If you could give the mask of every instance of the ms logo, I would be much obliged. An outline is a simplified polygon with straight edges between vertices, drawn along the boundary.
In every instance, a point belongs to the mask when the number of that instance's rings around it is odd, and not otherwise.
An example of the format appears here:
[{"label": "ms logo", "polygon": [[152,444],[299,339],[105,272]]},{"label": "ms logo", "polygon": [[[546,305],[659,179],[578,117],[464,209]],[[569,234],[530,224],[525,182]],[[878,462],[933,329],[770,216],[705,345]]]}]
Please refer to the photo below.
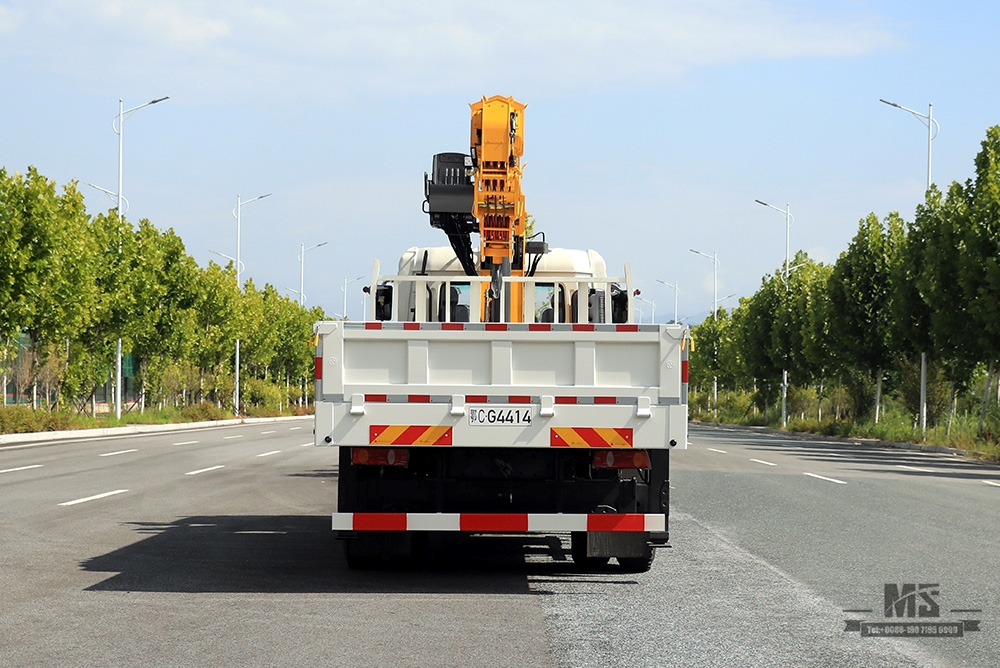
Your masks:
[{"label": "ms logo", "polygon": [[890,584],[884,584],[884,614],[886,618],[896,617],[921,618],[940,617],[940,608],[934,597],[940,596],[939,584],[907,584],[902,585]]}]

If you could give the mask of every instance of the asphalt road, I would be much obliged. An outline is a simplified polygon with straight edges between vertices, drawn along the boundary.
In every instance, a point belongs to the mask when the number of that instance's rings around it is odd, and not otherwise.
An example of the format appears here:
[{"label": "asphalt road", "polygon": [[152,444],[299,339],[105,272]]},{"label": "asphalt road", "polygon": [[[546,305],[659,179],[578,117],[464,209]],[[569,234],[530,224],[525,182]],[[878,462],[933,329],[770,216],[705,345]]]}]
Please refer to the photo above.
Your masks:
[{"label": "asphalt road", "polygon": [[[565,537],[437,537],[427,564],[360,573],[348,570],[329,526],[336,495],[336,449],[311,447],[311,421],[293,421],[0,449],[0,666],[994,666],[1000,664],[1000,525],[1000,470],[943,456],[691,426],[691,449],[673,453],[672,549],[660,551],[649,574],[581,573],[570,562]],[[846,619],[880,620],[885,583],[936,583],[941,619],[980,619],[980,630],[958,638],[885,639],[844,631]]]}]

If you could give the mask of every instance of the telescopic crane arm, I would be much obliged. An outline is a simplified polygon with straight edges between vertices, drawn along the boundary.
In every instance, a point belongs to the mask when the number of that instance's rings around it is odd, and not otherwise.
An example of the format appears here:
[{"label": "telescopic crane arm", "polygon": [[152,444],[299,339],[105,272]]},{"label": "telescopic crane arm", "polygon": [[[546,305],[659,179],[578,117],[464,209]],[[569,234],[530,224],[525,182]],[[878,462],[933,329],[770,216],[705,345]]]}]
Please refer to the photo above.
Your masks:
[{"label": "telescopic crane arm", "polygon": [[523,275],[525,217],[524,206],[525,197],[521,190],[523,143],[523,120],[525,105],[507,97],[495,96],[472,104],[472,117],[470,141],[474,171],[476,199],[473,214],[479,223],[480,245],[480,274],[487,274],[493,266],[501,266],[507,262],[513,275]]},{"label": "telescopic crane arm", "polygon": [[[518,321],[523,311],[524,289],[521,283],[502,285],[503,276],[524,276],[526,267],[525,254],[526,215],[524,195],[521,190],[524,110],[526,106],[510,97],[492,96],[471,104],[470,155],[446,153],[434,155],[431,178],[425,174],[425,210],[430,216],[431,225],[445,231],[466,274],[492,277],[491,285],[482,294],[486,307],[482,312],[491,321]],[[479,263],[475,262],[471,238],[473,231],[480,235]],[[500,289],[506,290],[504,314],[500,313]]]}]

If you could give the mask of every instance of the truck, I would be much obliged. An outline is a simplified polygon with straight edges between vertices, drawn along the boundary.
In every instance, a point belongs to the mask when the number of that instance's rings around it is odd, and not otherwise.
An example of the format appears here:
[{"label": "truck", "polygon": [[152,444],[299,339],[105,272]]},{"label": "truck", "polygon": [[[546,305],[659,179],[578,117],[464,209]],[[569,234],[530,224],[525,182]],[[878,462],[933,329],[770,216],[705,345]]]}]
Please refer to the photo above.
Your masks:
[{"label": "truck", "polygon": [[687,447],[687,390],[690,331],[681,324],[636,324],[630,297],[636,295],[628,263],[620,276],[609,276],[604,259],[594,250],[550,248],[541,233],[533,233],[521,190],[524,104],[496,95],[473,104],[469,154],[443,153],[433,157],[431,174],[424,174],[424,211],[451,242],[447,247],[411,247],[403,253],[394,274],[383,274],[376,259],[368,292],[370,320],[315,323],[315,445],[338,450],[338,496],[332,522],[351,568],[366,568],[385,560],[418,555],[432,532],[568,535],[572,560],[583,569],[603,569],[613,557],[623,572],[644,572],[650,568],[657,548],[668,545],[669,450]]}]

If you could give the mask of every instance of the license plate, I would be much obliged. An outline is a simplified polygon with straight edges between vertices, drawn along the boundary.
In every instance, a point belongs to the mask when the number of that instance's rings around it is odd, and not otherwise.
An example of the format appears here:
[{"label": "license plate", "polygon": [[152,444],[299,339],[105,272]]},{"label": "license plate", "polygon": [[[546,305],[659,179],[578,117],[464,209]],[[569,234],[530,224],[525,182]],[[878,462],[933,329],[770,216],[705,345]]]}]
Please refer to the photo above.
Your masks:
[{"label": "license plate", "polygon": [[468,420],[469,426],[474,427],[486,426],[491,427],[497,426],[526,427],[531,425],[535,410],[535,406],[490,404],[492,405],[473,405],[468,407]]}]

